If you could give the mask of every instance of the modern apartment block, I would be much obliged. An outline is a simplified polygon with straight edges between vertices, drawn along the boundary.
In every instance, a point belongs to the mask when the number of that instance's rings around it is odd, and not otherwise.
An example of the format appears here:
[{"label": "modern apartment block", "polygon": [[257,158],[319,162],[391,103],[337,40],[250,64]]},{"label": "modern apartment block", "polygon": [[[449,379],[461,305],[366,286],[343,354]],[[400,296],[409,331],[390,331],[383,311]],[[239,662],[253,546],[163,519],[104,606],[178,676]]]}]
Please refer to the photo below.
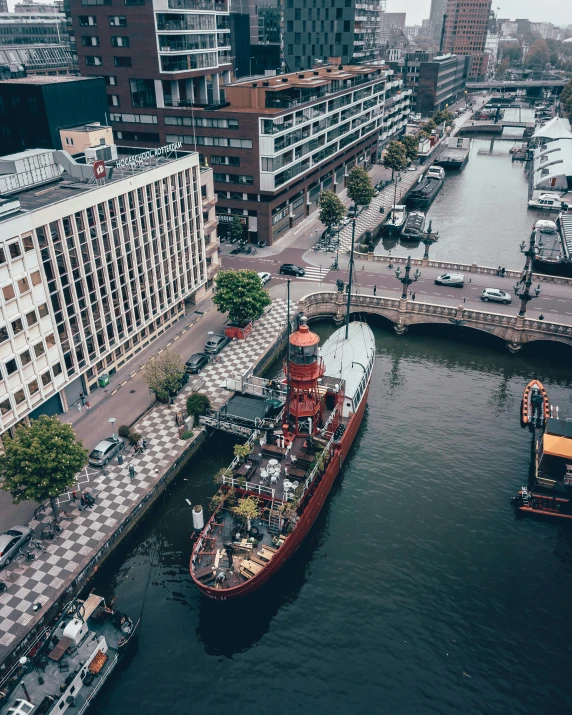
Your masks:
[{"label": "modern apartment block", "polygon": [[431,0],[430,15],[429,19],[430,27],[430,32],[434,42],[437,47],[440,47],[443,30],[443,21],[447,6],[447,0]]},{"label": "modern apartment block", "polygon": [[342,65],[351,62],[367,63],[380,58],[380,35],[382,15],[385,10],[386,0],[285,0],[284,15],[284,55],[288,71],[310,69],[319,61],[325,62],[331,57],[340,57]]},{"label": "modern apartment block", "polygon": [[70,52],[69,42],[52,45],[48,44],[26,45],[0,45],[0,75],[2,79],[6,79],[36,75],[52,76],[77,74],[77,65]]},{"label": "modern apartment block", "polygon": [[141,124],[156,124],[167,108],[218,106],[225,101],[222,86],[230,81],[231,60],[228,0],[70,0],[70,10],[81,75],[103,75],[107,80],[110,111],[116,113],[117,138],[124,143],[146,146],[160,143],[156,127]]},{"label": "modern apartment block", "polygon": [[235,77],[241,77],[259,74],[263,74],[267,71],[278,71],[281,67],[281,8],[279,0],[233,0],[230,14],[231,42]]},{"label": "modern apartment block", "polygon": [[217,213],[220,230],[223,234],[235,215],[241,216],[246,238],[271,244],[316,209],[320,191],[326,189],[343,190],[348,173],[355,164],[368,165],[379,157],[383,145],[405,129],[410,94],[385,66],[377,65],[340,66],[336,64],[309,71],[241,81],[226,87],[228,106],[216,112],[173,119],[172,133],[166,135],[166,142],[178,141],[201,152],[204,161],[213,167],[215,187],[218,199]]},{"label": "modern apartment block", "polygon": [[198,154],[176,155],[172,153],[115,167],[111,178],[93,182],[93,167],[75,163],[64,151],[34,150],[0,158],[0,227],[0,433],[26,418],[65,411],[81,394],[97,389],[98,376],[115,372],[184,314],[186,304],[200,299],[208,291],[219,261],[211,170],[199,168]]},{"label": "modern apartment block", "polygon": [[475,0],[469,3],[462,0],[448,0],[446,12],[445,30],[443,46],[443,52],[448,53],[471,56],[470,81],[482,80],[486,78],[488,56],[485,51],[487,30],[492,0]]},{"label": "modern apartment block", "polygon": [[0,13],[0,45],[60,44],[68,38],[66,27],[65,16],[61,13],[45,13],[39,12],[33,13]]}]

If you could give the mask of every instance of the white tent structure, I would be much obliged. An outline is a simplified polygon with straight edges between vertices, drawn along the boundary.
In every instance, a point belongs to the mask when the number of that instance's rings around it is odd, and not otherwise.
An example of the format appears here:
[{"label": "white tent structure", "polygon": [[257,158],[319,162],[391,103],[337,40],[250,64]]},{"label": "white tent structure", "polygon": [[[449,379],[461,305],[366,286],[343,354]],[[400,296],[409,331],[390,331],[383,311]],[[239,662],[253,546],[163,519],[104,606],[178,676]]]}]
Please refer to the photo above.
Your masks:
[{"label": "white tent structure", "polygon": [[543,126],[537,129],[532,136],[533,140],[535,138],[549,142],[562,139],[568,139],[572,140],[572,133],[569,120],[559,117],[554,117]]},{"label": "white tent structure", "polygon": [[534,157],[534,166],[533,185],[535,189],[558,191],[572,191],[572,134],[569,138],[556,139],[535,150]]}]

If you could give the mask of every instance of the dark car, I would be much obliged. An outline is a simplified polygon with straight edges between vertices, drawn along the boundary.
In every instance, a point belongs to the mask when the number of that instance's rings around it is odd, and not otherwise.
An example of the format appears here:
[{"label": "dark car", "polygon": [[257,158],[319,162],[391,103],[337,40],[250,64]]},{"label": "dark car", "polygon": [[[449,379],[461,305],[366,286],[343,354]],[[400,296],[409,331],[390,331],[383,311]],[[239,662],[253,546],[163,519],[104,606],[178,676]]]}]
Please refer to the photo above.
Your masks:
[{"label": "dark car", "polygon": [[204,353],[197,353],[192,355],[185,363],[185,369],[187,373],[196,374],[201,370],[203,366],[207,364],[209,360],[209,356]]},{"label": "dark car", "polygon": [[282,264],[279,273],[282,275],[305,276],[305,270],[302,268],[294,264]]},{"label": "dark car", "polygon": [[242,246],[241,248],[240,246],[235,248],[230,251],[230,254],[234,255],[238,254],[242,252]]},{"label": "dark car", "polygon": [[260,248],[263,248],[267,246],[268,244],[263,240],[259,240],[256,245]]},{"label": "dark car", "polygon": [[230,339],[224,335],[216,334],[209,339],[205,345],[204,349],[204,353],[217,354],[230,342]]}]

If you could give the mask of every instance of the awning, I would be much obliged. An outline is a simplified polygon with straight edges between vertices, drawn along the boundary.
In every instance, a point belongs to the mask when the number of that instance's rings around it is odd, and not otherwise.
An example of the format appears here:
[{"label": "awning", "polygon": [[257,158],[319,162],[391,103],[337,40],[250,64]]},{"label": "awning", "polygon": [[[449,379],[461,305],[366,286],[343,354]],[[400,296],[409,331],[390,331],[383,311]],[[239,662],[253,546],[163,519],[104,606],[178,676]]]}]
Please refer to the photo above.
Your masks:
[{"label": "awning", "polygon": [[545,434],[543,440],[543,453],[550,456],[559,457],[572,460],[572,439],[548,434]]}]

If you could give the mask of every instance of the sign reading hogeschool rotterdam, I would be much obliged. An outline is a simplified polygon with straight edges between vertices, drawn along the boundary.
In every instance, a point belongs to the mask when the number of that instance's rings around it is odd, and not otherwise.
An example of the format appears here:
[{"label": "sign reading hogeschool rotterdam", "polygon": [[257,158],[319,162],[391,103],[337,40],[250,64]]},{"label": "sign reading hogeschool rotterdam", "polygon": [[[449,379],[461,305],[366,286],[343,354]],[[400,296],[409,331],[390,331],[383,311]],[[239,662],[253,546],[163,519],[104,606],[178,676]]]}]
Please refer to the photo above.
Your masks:
[{"label": "sign reading hogeschool rotterdam", "polygon": [[151,158],[166,155],[181,148],[182,143],[181,141],[166,145],[156,149],[152,149],[137,155],[130,156],[120,159],[116,163],[116,167],[119,168],[143,164],[147,160]]}]

